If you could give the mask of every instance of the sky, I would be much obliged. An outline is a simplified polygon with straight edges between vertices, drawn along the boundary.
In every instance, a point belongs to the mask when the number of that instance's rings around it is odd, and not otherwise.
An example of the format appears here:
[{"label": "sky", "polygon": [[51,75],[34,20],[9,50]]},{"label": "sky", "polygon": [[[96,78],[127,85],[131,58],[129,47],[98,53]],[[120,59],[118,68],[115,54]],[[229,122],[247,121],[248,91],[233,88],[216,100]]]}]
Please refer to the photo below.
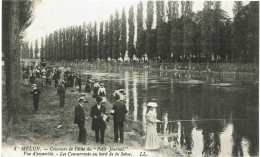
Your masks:
[{"label": "sky", "polygon": [[[62,28],[73,25],[82,25],[84,21],[85,23],[93,22],[91,23],[97,22],[97,23],[108,20],[111,14],[118,10],[120,17],[121,15],[122,9],[124,6],[126,13],[127,18],[129,9],[133,5],[135,12],[135,20],[136,18],[136,14],[137,4],[140,2],[136,0],[102,0],[104,1],[98,0],[94,1],[86,0],[42,0],[42,2],[35,7],[34,12],[34,19],[32,23],[25,32],[24,40],[32,42],[37,38],[40,42],[40,38],[46,36],[46,34],[49,34],[60,28]],[[233,16],[232,7],[233,9],[233,1],[222,1],[222,9],[226,11],[228,15],[232,18]],[[204,1],[195,1],[193,5],[193,11],[196,12],[203,9],[203,5]],[[144,7],[143,14],[144,20],[146,16],[146,1],[142,1]],[[244,5],[249,2],[243,2]]]}]

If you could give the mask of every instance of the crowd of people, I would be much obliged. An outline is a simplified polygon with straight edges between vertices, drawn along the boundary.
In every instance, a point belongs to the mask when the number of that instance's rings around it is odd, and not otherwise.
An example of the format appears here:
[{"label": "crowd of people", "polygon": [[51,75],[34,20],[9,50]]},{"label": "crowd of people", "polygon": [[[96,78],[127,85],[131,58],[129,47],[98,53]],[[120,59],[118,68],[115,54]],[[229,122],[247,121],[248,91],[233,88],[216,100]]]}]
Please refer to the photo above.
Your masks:
[{"label": "crowd of people", "polygon": [[30,85],[38,83],[36,84],[43,86],[48,85],[52,85],[52,82],[54,79],[55,83],[55,87],[58,87],[58,81],[61,77],[61,70],[57,69],[59,68],[54,69],[53,67],[49,67],[33,66],[23,66],[22,68],[23,74],[23,78],[25,82],[23,83],[27,84],[25,85],[32,84]]},{"label": "crowd of people", "polygon": [[[128,111],[126,107],[126,94],[124,89],[121,85],[113,94],[115,98],[115,102],[113,104],[112,110],[107,111],[106,106],[104,102],[106,102],[106,90],[104,86],[104,83],[97,80],[94,83],[91,79],[91,76],[88,76],[86,82],[84,90],[84,94],[83,92],[78,100],[79,102],[75,108],[75,112],[74,123],[78,125],[79,131],[78,142],[85,144],[88,144],[86,140],[86,135],[85,120],[86,120],[84,108],[85,102],[87,102],[85,94],[94,94],[91,96],[96,99],[96,103],[91,107],[90,114],[92,118],[92,123],[91,128],[95,133],[96,143],[104,144],[104,136],[107,124],[112,117],[114,122],[114,143],[124,143],[124,123],[126,119],[126,115]],[[81,92],[81,83],[82,83],[80,74],[74,74],[70,72],[64,72],[62,81],[60,85],[58,85],[59,80],[61,77],[61,71],[57,69],[34,67],[32,68],[24,67],[22,71],[31,77],[34,76],[35,78],[42,79],[40,78],[46,79],[46,84],[51,86],[51,81],[55,79],[55,87],[57,87],[57,95],[59,95],[60,101],[60,107],[64,107],[65,104],[66,90],[67,87],[79,86],[79,92]],[[160,121],[156,117],[156,110],[157,104],[153,102],[147,103],[147,108],[148,108],[146,117],[147,121],[147,126],[145,140],[145,149],[150,150],[155,150],[159,149],[159,140],[156,129],[156,123]],[[41,91],[37,86],[35,79],[30,79],[30,82],[32,86],[31,94],[33,95],[33,102],[34,110],[38,112],[38,105],[40,97]]]}]

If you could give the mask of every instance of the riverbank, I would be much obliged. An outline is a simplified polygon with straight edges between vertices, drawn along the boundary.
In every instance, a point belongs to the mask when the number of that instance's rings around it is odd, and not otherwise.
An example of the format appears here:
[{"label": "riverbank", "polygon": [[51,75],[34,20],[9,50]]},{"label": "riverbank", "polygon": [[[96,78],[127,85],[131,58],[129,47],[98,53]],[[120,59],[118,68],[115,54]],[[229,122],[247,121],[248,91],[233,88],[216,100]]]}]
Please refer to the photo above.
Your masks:
[{"label": "riverbank", "polygon": [[[2,121],[3,151],[10,151],[9,148],[21,148],[25,146],[40,146],[47,149],[51,146],[62,147],[78,146],[89,147],[106,147],[106,151],[110,149],[110,147],[127,148],[126,153],[133,152],[132,156],[136,156],[140,156],[140,152],[145,152],[149,156],[181,156],[177,149],[164,145],[161,139],[161,148],[157,151],[145,151],[143,148],[143,138],[131,131],[129,122],[125,124],[125,137],[126,139],[124,144],[118,144],[113,142],[113,122],[111,121],[107,123],[107,129],[105,133],[105,145],[97,144],[95,142],[94,131],[91,130],[91,119],[89,115],[91,106],[95,104],[95,100],[89,95],[86,96],[88,102],[84,105],[85,113],[87,118],[85,126],[87,131],[87,141],[91,144],[86,146],[77,143],[78,131],[78,126],[73,123],[74,115],[74,107],[78,104],[78,99],[81,94],[78,92],[76,87],[67,89],[66,96],[65,105],[64,109],[59,107],[59,98],[56,94],[57,90],[53,86],[46,86],[41,89],[42,93],[40,97],[39,107],[39,111],[35,113],[33,110],[31,91],[31,86],[21,84],[21,94],[19,116],[19,123],[6,125],[5,121],[7,117],[5,90],[5,82],[3,79],[2,88],[3,95],[2,104]],[[106,106],[107,110],[112,108],[111,103],[107,103]],[[125,156],[131,156],[129,154]]]},{"label": "riverbank", "polygon": [[161,64],[155,63],[137,63],[139,62],[133,63],[127,63],[106,62],[91,62],[93,63],[87,62],[49,62],[48,64],[52,66],[71,66],[77,68],[83,67],[102,68],[110,69],[111,68],[116,68],[124,70],[147,70],[151,71],[172,72],[196,72],[209,73],[207,72],[216,73],[237,73],[254,74],[258,74],[259,72],[259,66],[254,64],[230,63],[194,63],[188,64],[190,63],[165,63]]}]

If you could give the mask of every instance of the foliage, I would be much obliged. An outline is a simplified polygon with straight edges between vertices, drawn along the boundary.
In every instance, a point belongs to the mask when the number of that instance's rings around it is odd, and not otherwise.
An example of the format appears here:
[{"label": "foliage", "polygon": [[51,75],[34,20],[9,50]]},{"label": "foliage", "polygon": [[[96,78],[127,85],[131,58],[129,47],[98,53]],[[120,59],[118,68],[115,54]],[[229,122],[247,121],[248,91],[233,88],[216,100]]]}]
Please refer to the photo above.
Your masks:
[{"label": "foliage", "polygon": [[114,32],[113,35],[113,51],[112,58],[117,60],[120,56],[119,51],[119,45],[120,33],[120,29],[119,14],[117,10],[115,13],[115,17],[113,23]]},{"label": "foliage", "polygon": [[125,10],[123,7],[122,12],[121,20],[120,35],[120,45],[119,49],[120,53],[120,56],[124,59],[126,51],[126,44],[127,34],[126,21],[126,17]]},{"label": "foliage", "polygon": [[131,8],[129,10],[129,14],[128,23],[129,27],[128,38],[128,55],[130,59],[132,59],[134,54],[135,54],[134,39],[135,32],[134,19],[134,15],[133,6],[131,6]]},{"label": "foliage", "polygon": [[[114,16],[112,14],[108,21],[100,23],[98,31],[96,22],[92,28],[92,23],[76,26],[72,26],[57,30],[46,36],[40,49],[43,54],[39,55],[49,60],[70,60],[68,61],[87,59],[90,61],[98,59],[117,59],[120,57],[125,58],[126,51],[128,51],[128,56],[131,60],[135,54],[140,59],[145,56],[145,52],[150,61],[156,58],[160,61],[168,62],[177,61],[187,62],[189,60],[193,62],[217,61],[228,62],[250,62],[258,63],[259,44],[258,13],[259,2],[252,2],[244,6],[242,2],[235,1],[233,10],[234,14],[234,20],[230,19],[225,11],[221,9],[221,2],[205,1],[203,10],[196,13],[192,11],[193,1],[181,1],[181,2],[169,0],[166,4],[164,1],[148,1],[146,8],[146,19],[143,18],[143,4],[141,1],[137,7],[136,18],[137,36],[135,39],[135,23],[134,6],[130,7],[128,15],[128,22],[126,22],[126,15],[124,7],[122,10],[121,20],[117,10]],[[24,58],[29,57],[29,49],[26,48],[27,45],[25,41],[22,45],[21,56]],[[154,26],[154,2],[156,5],[156,23]],[[179,5],[182,13],[179,16]],[[144,28],[143,22],[145,21],[146,28]],[[25,17],[27,20],[32,18]]]}]

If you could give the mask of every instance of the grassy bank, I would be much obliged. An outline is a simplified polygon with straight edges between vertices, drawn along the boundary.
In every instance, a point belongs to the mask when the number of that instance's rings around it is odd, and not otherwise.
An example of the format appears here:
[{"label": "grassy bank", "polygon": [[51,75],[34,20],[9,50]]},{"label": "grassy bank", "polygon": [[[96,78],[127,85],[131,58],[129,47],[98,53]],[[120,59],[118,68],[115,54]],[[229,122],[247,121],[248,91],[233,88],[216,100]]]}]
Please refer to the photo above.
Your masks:
[{"label": "grassy bank", "polygon": [[[77,90],[77,88],[68,88],[66,92],[65,108],[59,108],[59,98],[56,94],[57,90],[52,86],[46,86],[42,88],[42,93],[40,97],[39,107],[39,111],[35,113],[33,110],[31,91],[31,86],[21,84],[21,97],[19,115],[19,122],[15,124],[12,123],[6,124],[5,121],[7,117],[5,90],[5,83],[3,80],[3,92],[2,109],[3,107],[2,116],[2,126],[3,146],[30,146],[34,145],[49,146],[82,146],[77,143],[78,133],[78,126],[73,123],[74,117],[74,108],[78,103],[78,99],[81,94]],[[126,141],[123,145],[115,143],[113,143],[113,121],[107,122],[107,129],[105,133],[105,145],[101,146],[110,147],[110,146],[121,147],[127,147],[132,150],[144,151],[142,142],[142,138],[134,134],[131,130],[131,124],[126,122],[125,131]],[[92,119],[89,117],[91,106],[95,104],[95,100],[90,95],[86,95],[88,101],[84,107],[87,119],[85,125],[87,132],[87,140],[90,144],[89,146],[93,147],[101,145],[95,143],[94,131],[91,130],[91,123]],[[180,155],[177,150],[161,144],[161,148],[159,151],[147,152],[148,155],[163,156],[173,156]],[[107,109],[111,109],[112,105],[111,103],[106,103],[105,105]],[[63,127],[58,128],[59,125]]]}]

